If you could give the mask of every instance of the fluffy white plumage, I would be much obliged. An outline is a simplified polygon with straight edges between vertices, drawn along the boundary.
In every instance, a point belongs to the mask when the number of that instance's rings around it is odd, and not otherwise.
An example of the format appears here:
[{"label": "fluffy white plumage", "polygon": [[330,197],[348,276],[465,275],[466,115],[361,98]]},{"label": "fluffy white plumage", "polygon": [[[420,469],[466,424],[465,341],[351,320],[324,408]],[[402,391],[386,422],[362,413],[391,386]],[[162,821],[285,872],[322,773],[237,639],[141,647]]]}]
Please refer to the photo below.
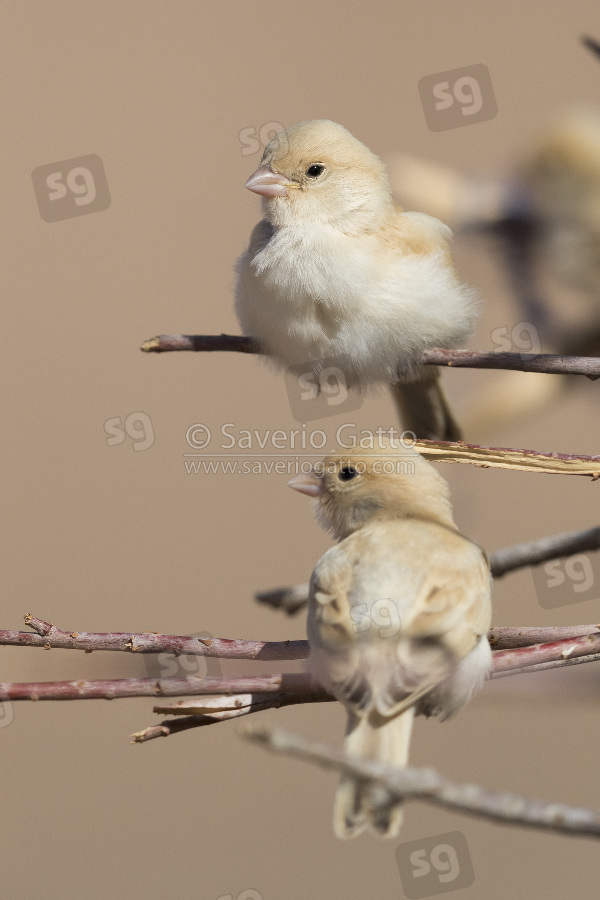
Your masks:
[{"label": "fluffy white plumage", "polygon": [[322,360],[337,359],[350,385],[363,389],[373,384],[397,382],[403,378],[414,378],[418,360],[426,347],[456,347],[471,333],[476,312],[473,292],[459,281],[449,251],[450,230],[435,218],[414,212],[402,212],[394,206],[382,161],[341,126],[326,120],[306,121],[275,137],[266,148],[260,167],[246,185],[263,195],[263,220],[254,228],[248,249],[238,262],[236,309],[244,333],[254,337],[279,366],[313,363],[317,372]]}]

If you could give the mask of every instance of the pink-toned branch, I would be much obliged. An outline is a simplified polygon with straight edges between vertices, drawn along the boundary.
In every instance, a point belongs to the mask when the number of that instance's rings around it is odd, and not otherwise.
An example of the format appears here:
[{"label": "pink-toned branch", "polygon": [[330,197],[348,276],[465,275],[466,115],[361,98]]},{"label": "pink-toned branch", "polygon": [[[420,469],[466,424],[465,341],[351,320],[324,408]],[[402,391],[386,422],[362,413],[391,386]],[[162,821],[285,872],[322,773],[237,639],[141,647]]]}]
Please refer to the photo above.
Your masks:
[{"label": "pink-toned branch", "polygon": [[[295,695],[302,692],[306,697],[300,702],[321,702],[325,697],[322,690],[313,683],[309,674],[288,673],[280,674],[225,678],[214,677],[152,678],[138,678],[86,681],[22,683],[0,683],[0,698],[13,700],[53,700],[108,699],[148,696],[271,694]],[[571,659],[579,657],[592,657],[600,651],[600,633],[597,629],[594,633],[515,649],[494,652],[492,677],[514,671],[526,671],[529,666],[551,662],[563,666]]]},{"label": "pink-toned branch", "polygon": [[140,653],[168,653],[176,655],[196,655],[208,657],[273,661],[301,659],[307,657],[307,643],[302,640],[272,642],[165,635],[156,633],[98,633],[65,631],[28,613],[24,618],[27,625],[34,629],[36,633],[0,630],[0,645],[39,647],[46,649],[58,648],[83,650],[87,652],[101,650]]},{"label": "pink-toned branch", "polygon": [[0,682],[0,700],[22,701],[104,699],[110,700],[120,698],[219,694],[276,693],[280,692],[293,694],[299,691],[312,691],[310,675],[290,673],[223,678],[213,676],[205,677],[128,678],[114,679],[19,683]]},{"label": "pink-toned branch", "polygon": [[[28,613],[24,620],[37,633],[5,630],[0,630],[0,645],[30,647],[49,649],[73,649],[86,651],[102,650],[138,653],[167,653],[175,655],[190,655],[226,659],[276,661],[306,659],[309,653],[308,642],[303,640],[273,642],[165,635],[154,633],[101,633],[66,631]],[[496,626],[489,631],[488,638],[493,649],[500,650],[527,646],[590,634],[600,630],[600,626],[592,624],[568,626]]]}]

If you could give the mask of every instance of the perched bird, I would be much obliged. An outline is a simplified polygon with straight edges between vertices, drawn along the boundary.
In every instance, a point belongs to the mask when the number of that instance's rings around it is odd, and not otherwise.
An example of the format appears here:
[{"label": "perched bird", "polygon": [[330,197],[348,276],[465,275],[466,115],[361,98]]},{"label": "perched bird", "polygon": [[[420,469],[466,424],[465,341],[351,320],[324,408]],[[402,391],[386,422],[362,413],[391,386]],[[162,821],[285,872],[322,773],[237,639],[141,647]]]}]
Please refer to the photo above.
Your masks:
[{"label": "perched bird", "polygon": [[[457,233],[485,238],[484,246],[498,255],[502,275],[511,286],[517,307],[496,317],[490,335],[495,349],[516,352],[548,352],[564,355],[598,356],[600,350],[600,106],[579,103],[564,110],[543,126],[537,126],[515,157],[505,161],[506,176],[487,177],[454,170],[415,158],[393,155],[388,160],[392,189],[401,201],[444,219]],[[563,375],[553,377],[512,371],[497,373],[475,398],[463,421],[471,440],[488,442],[493,434],[520,419],[530,421],[566,391],[586,391],[586,383]]]},{"label": "perched bird", "polygon": [[[289,486],[316,499],[318,517],[339,541],[317,562],[311,578],[307,625],[311,670],[319,682],[347,707],[348,721],[344,748],[349,754],[373,758],[399,768],[407,763],[414,712],[448,717],[465,704],[487,677],[492,660],[487,635],[491,622],[491,580],[486,556],[479,546],[459,533],[453,519],[446,481],[415,450],[387,445],[383,449],[340,451],[326,458],[321,469],[292,479]],[[343,775],[338,786],[334,807],[334,831],[339,838],[352,837],[369,827],[382,836],[396,837],[402,820],[402,809],[383,803],[375,788]]]},{"label": "perched bird", "polygon": [[384,165],[379,158],[341,126],[328,120],[305,121],[275,136],[266,147],[260,165],[245,185],[263,198],[263,219],[254,227],[248,248],[237,264],[236,310],[244,333],[255,339],[265,353],[282,367],[305,366],[317,377],[322,368],[335,362],[344,375],[347,386],[362,390],[374,384],[390,384],[405,427],[423,438],[460,439],[460,433],[441,388],[437,369],[417,364],[424,350],[435,347],[454,348],[470,335],[476,314],[475,293],[459,281],[449,250],[450,230],[438,220],[420,213],[403,212],[394,206]]}]

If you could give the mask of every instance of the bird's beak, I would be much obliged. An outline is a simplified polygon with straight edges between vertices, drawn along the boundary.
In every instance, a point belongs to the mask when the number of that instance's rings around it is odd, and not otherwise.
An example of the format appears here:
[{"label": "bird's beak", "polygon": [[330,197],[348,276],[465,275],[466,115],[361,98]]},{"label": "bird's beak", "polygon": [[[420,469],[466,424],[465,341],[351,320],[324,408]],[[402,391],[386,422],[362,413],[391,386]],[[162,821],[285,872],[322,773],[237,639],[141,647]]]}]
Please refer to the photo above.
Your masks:
[{"label": "bird's beak", "polygon": [[269,166],[261,166],[255,171],[245,183],[245,187],[256,193],[266,197],[286,196],[289,187],[296,186],[294,182],[291,181],[281,174],[274,172]]},{"label": "bird's beak", "polygon": [[323,490],[322,479],[313,471],[296,476],[288,482],[288,486],[299,492],[311,497],[315,498],[320,496]]}]

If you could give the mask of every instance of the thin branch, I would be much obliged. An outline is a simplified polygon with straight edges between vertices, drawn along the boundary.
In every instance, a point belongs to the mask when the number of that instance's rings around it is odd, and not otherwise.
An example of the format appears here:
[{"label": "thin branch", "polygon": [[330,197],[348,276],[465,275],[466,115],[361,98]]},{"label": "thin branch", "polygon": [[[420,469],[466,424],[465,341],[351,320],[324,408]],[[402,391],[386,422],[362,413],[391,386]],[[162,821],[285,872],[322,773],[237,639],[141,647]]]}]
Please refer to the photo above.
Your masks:
[{"label": "thin branch", "polygon": [[[274,695],[271,701],[263,700],[259,694],[229,696],[228,701],[232,707],[239,703],[239,711],[228,714],[226,710],[212,711],[210,715],[202,714],[191,714],[172,722],[166,721],[157,726],[151,726],[133,735],[133,742],[142,742],[173,733],[177,733],[185,728],[174,727],[180,722],[186,722],[185,729],[204,726],[226,719],[262,711],[267,708],[277,708],[291,704],[333,701],[335,698],[319,690],[315,684],[310,691],[291,695],[280,694]],[[600,653],[596,653],[577,657],[567,657],[492,673],[492,679],[537,672],[600,661]],[[182,716],[184,712],[189,714],[194,706],[194,701],[181,701],[171,706],[154,707],[153,712]],[[205,709],[212,698],[204,697],[199,708]],[[223,700],[215,702],[220,708],[223,704]],[[251,703],[246,701],[250,695]]]},{"label": "thin branch", "polygon": [[592,37],[588,36],[583,36],[581,40],[584,45],[594,53],[600,57],[600,43]]},{"label": "thin branch", "polygon": [[531,666],[550,661],[559,661],[579,657],[597,654],[600,650],[600,631],[576,637],[570,637],[555,641],[519,648],[495,651],[493,655],[493,677],[499,673]]},{"label": "thin branch", "polygon": [[497,626],[490,629],[487,636],[491,647],[495,651],[528,647],[539,644],[553,643],[560,640],[579,637],[600,632],[600,625],[594,624],[590,625],[558,626]]},{"label": "thin branch", "polygon": [[113,679],[23,683],[0,682],[0,699],[16,701],[27,700],[56,700],[111,699],[136,697],[179,696],[218,694],[276,693],[280,692],[293,694],[304,691],[312,693],[312,682],[309,675],[300,673],[288,673],[226,678],[211,676],[203,677],[191,676],[185,677]]},{"label": "thin branch", "polygon": [[0,645],[40,647],[47,649],[59,648],[89,651],[104,650],[137,653],[168,653],[178,656],[182,654],[218,658],[270,661],[301,659],[307,656],[305,640],[272,642],[164,635],[156,633],[98,633],[62,631],[52,624],[28,614],[23,619],[38,633],[0,630]]},{"label": "thin branch", "polygon": [[595,653],[578,657],[548,661],[520,668],[494,673],[491,678],[500,678],[512,675],[528,674],[557,668],[561,668],[593,662],[600,660],[600,653]]},{"label": "thin branch", "polygon": [[490,556],[490,564],[492,575],[499,578],[506,573],[525,566],[536,565],[551,559],[600,549],[600,525],[589,529],[550,536],[501,549]]},{"label": "thin branch", "polygon": [[[489,555],[491,574],[497,579],[507,573],[526,566],[536,565],[554,558],[600,549],[600,526],[584,530],[560,534],[510,546]],[[254,598],[259,602],[281,610],[291,617],[305,607],[308,601],[308,583],[294,586],[274,589],[257,593]]]},{"label": "thin branch", "polygon": [[422,800],[446,808],[492,820],[498,823],[527,826],[569,834],[596,837],[600,837],[600,814],[591,810],[526,798],[511,793],[491,791],[477,785],[451,782],[432,769],[394,768],[374,760],[351,756],[338,749],[322,743],[308,740],[280,729],[256,727],[247,729],[244,737],[270,750],[337,770],[366,782],[376,784],[388,794],[383,802],[401,801],[405,799]]},{"label": "thin branch", "polygon": [[212,352],[217,351],[229,351],[256,354],[260,353],[258,345],[250,338],[245,336],[221,334],[222,335],[161,335],[145,341],[140,348],[143,352],[154,353],[177,351]]},{"label": "thin branch", "polygon": [[[542,373],[587,375],[591,379],[600,378],[600,358],[549,354],[507,353],[490,351],[450,350],[435,348],[424,352],[421,361],[425,365],[489,369],[505,369]],[[256,354],[261,353],[258,344],[250,338],[242,336],[221,334],[222,335],[160,335],[145,341],[141,346],[141,351],[157,353],[173,351],[212,352],[217,351],[229,351]]]},{"label": "thin branch", "polygon": [[[182,700],[170,705],[154,706],[152,712],[181,717],[174,721],[166,721],[157,726],[151,726],[131,736],[135,744],[195,727],[200,727],[262,711],[271,708],[277,708],[304,703],[325,702],[332,702],[336,699],[312,682],[308,691],[299,691],[292,694],[279,693],[270,695],[254,693],[215,697],[204,697],[198,700]],[[181,729],[171,727],[179,722],[186,723]]]},{"label": "thin branch", "polygon": [[[24,620],[39,633],[0,630],[0,645],[24,646],[51,649],[57,648],[83,650],[87,652],[102,650],[129,652],[160,653],[166,652],[175,655],[188,655],[230,659],[283,661],[306,659],[309,654],[308,642],[304,640],[272,642],[177,636],[168,636],[155,633],[110,633],[66,632],[28,613]],[[496,626],[488,631],[488,640],[494,650],[512,649],[592,634],[600,629],[600,624],[567,626]],[[305,598],[308,586],[299,586],[296,590],[303,588]],[[284,590],[270,593],[284,593]]]},{"label": "thin branch", "polygon": [[[0,683],[0,698],[14,700],[54,700],[109,699],[148,696],[231,695],[262,694],[305,695],[304,699],[297,697],[289,702],[320,702],[326,698],[321,688],[317,687],[308,673],[285,673],[277,674],[223,678],[212,676],[207,677],[137,678],[104,680],[25,683]],[[594,655],[600,651],[600,632],[596,630],[588,634],[535,645],[493,652],[493,678],[499,673],[523,669],[537,664],[552,661],[563,664],[566,659]]]}]

